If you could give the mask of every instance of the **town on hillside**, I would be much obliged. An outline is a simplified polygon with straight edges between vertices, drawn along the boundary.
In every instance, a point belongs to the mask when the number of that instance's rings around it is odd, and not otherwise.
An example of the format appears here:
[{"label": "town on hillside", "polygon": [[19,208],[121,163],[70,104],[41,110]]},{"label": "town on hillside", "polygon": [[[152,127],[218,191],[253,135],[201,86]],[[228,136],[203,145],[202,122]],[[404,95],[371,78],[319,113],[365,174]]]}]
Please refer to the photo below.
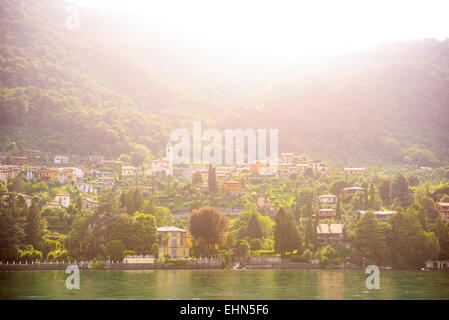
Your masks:
[{"label": "town on hillside", "polygon": [[42,156],[39,150],[24,149],[19,152],[0,155],[1,207],[2,233],[15,234],[1,245],[0,260],[4,263],[30,263],[77,260],[114,261],[126,264],[151,264],[205,258],[216,259],[224,267],[253,267],[286,261],[307,265],[353,267],[374,263],[387,267],[446,269],[449,258],[449,168],[412,167],[401,170],[381,167],[333,167],[322,161],[291,153],[283,153],[274,162],[276,170],[272,172],[273,163],[257,161],[239,165],[173,165],[170,157],[171,151],[167,146],[166,158],[135,160],[132,156],[123,155],[116,159],[108,159],[100,154],[82,158],[59,154]]}]

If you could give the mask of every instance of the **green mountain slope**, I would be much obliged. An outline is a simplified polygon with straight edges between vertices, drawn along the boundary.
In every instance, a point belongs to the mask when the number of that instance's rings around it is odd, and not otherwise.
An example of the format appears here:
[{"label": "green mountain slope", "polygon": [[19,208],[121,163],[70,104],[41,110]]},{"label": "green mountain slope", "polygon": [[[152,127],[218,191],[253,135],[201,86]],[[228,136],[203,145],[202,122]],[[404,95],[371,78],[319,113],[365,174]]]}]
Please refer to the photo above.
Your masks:
[{"label": "green mountain slope", "polygon": [[265,73],[242,67],[233,70],[217,58],[205,59],[195,51],[177,47],[165,40],[154,30],[141,30],[136,25],[120,23],[135,18],[112,16],[92,10],[82,10],[81,30],[66,30],[65,25],[67,3],[59,0],[42,0],[32,1],[3,1],[0,5],[0,145],[3,151],[9,141],[15,140],[19,147],[35,147],[47,151],[86,155],[96,153],[112,156],[131,151],[138,145],[144,145],[154,154],[161,153],[173,128],[190,128],[192,120],[203,119],[203,125],[221,128],[279,128],[280,151],[294,151],[333,163],[346,165],[411,164],[426,166],[449,164],[449,41],[440,42],[432,40],[386,45],[359,53],[328,60],[305,72],[294,70],[284,74]]}]

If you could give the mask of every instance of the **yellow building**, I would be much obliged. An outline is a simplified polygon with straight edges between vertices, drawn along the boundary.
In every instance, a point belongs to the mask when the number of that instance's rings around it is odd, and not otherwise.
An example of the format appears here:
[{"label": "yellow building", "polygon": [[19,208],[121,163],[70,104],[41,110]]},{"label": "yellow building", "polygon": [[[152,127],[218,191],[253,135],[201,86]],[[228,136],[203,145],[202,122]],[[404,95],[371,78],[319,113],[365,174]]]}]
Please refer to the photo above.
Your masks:
[{"label": "yellow building", "polygon": [[41,178],[46,181],[54,181],[58,180],[59,172],[57,168],[50,168],[43,170],[41,173]]},{"label": "yellow building", "polygon": [[157,229],[160,241],[159,242],[159,256],[162,257],[169,256],[172,258],[188,258],[190,253],[189,250],[192,244],[190,236],[186,230],[176,227],[172,226],[170,227],[161,227]]},{"label": "yellow building", "polygon": [[223,184],[223,192],[226,194],[231,194],[235,195],[236,194],[240,194],[242,191],[242,187],[240,182],[238,181],[225,181]]}]

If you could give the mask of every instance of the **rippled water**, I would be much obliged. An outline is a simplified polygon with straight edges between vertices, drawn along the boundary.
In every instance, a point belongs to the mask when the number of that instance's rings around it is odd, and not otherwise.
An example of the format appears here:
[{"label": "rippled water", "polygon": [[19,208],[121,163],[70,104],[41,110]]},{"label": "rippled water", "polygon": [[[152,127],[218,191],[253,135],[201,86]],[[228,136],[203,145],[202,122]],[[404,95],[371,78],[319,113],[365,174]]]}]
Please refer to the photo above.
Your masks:
[{"label": "rippled water", "polygon": [[366,275],[363,270],[162,270],[140,271],[104,271],[80,270],[80,289],[67,290],[65,283],[68,276],[64,271],[0,271],[0,299],[172,299],[338,299],[449,299],[449,272],[443,271],[380,270],[380,290],[367,290],[365,286]]}]

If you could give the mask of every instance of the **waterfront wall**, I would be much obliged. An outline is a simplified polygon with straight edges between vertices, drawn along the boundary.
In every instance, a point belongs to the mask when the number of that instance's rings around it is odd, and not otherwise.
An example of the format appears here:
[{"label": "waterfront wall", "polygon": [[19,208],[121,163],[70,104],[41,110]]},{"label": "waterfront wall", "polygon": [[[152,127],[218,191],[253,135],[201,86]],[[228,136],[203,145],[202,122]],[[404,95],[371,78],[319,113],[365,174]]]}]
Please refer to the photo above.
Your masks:
[{"label": "waterfront wall", "polygon": [[[191,262],[183,263],[163,263],[165,264],[153,263],[104,263],[104,270],[152,270],[175,269],[221,269],[222,267],[221,263],[213,261],[207,262],[189,263]],[[44,270],[65,270],[69,264],[65,263],[61,263],[57,264],[0,264],[0,271],[11,271]],[[77,263],[77,266],[82,270],[91,269],[91,263]]]},{"label": "waterfront wall", "polygon": [[[69,264],[65,264],[62,263],[58,264],[0,264],[0,271],[16,271],[37,270],[65,270]],[[78,264],[79,269],[88,269],[88,265]]]},{"label": "waterfront wall", "polygon": [[109,270],[152,270],[175,269],[222,269],[221,263],[190,263],[169,263],[161,264],[157,263],[151,264],[150,263],[146,264],[132,264],[128,263],[124,264],[120,263],[118,264],[106,264],[104,269]]}]

